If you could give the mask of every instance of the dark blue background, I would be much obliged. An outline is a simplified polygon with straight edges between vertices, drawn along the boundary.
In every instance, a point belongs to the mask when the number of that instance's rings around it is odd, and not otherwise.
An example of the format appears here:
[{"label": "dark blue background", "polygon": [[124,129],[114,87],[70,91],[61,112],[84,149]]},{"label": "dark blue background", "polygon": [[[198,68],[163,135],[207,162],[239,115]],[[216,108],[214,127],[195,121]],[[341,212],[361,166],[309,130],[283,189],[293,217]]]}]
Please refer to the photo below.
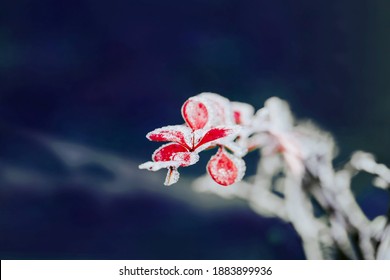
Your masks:
[{"label": "dark blue background", "polygon": [[[306,0],[287,1],[281,0],[197,0],[177,1],[87,0],[51,1],[18,0],[1,2],[0,7],[0,253],[1,258],[178,259],[290,259],[304,258],[299,239],[290,226],[276,220],[259,217],[244,204],[193,193],[188,186],[193,177],[204,173],[204,165],[181,170],[187,180],[169,190],[163,187],[163,172],[154,174],[136,169],[138,164],[148,160],[157,145],[146,140],[145,133],[164,125],[181,123],[180,107],[187,98],[203,91],[217,92],[231,99],[250,103],[259,109],[268,97],[276,95],[287,100],[298,117],[311,119],[333,134],[340,148],[340,154],[335,162],[336,166],[345,162],[353,150],[361,149],[374,153],[381,162],[390,164],[390,111],[390,51],[390,4],[385,1],[341,0],[320,1]],[[71,143],[128,160],[129,177],[111,189],[101,186],[127,173],[117,173],[100,162],[75,170],[71,168],[46,145],[32,137],[37,134]],[[359,200],[370,217],[385,213],[388,207],[388,195],[384,192],[365,187],[370,183],[363,178],[355,189]],[[202,201],[211,208],[197,206]]]}]

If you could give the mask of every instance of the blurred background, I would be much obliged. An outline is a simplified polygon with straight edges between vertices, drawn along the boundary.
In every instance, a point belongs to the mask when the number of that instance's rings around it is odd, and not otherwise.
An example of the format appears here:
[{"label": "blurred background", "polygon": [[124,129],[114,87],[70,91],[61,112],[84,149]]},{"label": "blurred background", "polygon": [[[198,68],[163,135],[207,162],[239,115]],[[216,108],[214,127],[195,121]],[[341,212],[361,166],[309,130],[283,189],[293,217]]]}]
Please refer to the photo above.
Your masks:
[{"label": "blurred background", "polygon": [[[150,142],[144,137],[147,132],[164,125],[183,123],[179,108],[187,98],[203,91],[217,92],[233,100],[251,103],[258,110],[269,96],[277,96],[287,100],[298,118],[308,118],[333,134],[340,149],[335,166],[345,163],[352,152],[359,149],[374,153],[379,161],[390,166],[390,16],[390,1],[338,0],[323,1],[303,0],[186,0],[138,0],[78,0],[58,1],[6,0],[0,2],[0,258],[6,259],[304,259],[299,238],[289,224],[258,216],[244,202],[223,199],[210,194],[195,193],[191,188],[191,181],[204,173],[208,155],[202,156],[201,163],[182,170],[180,183],[168,188],[163,185],[165,172],[148,172],[137,168],[138,164],[148,161],[159,144]],[[386,213],[389,205],[388,193],[369,187],[369,181],[362,177],[353,186],[359,201],[370,218]],[[255,158],[248,157],[248,173],[253,172]]]}]

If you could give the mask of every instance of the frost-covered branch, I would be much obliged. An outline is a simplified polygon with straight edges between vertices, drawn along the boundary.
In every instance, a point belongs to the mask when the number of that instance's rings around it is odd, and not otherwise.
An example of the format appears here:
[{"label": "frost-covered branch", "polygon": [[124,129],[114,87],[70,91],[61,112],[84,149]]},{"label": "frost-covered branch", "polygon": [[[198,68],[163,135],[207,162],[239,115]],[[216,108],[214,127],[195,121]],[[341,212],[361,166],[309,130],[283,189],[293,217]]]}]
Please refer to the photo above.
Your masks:
[{"label": "frost-covered branch", "polygon": [[[316,259],[348,258],[353,259],[379,259],[390,258],[390,233],[389,216],[380,216],[370,222],[357,202],[352,190],[352,179],[358,172],[364,172],[374,175],[373,185],[389,191],[390,181],[390,170],[385,165],[377,163],[371,153],[355,152],[348,163],[341,168],[335,168],[332,162],[336,153],[336,147],[330,134],[322,131],[309,122],[297,122],[292,115],[287,102],[275,97],[268,99],[263,107],[256,112],[252,106],[244,103],[234,102],[214,93],[203,93],[188,99],[182,107],[182,115],[186,124],[164,127],[151,132],[146,136],[150,141],[168,142],[155,151],[150,162],[139,165],[141,169],[156,171],[162,168],[168,169],[165,185],[171,185],[179,179],[178,168],[196,164],[202,151],[206,149],[217,148],[217,152],[210,160],[207,166],[208,176],[203,176],[194,182],[195,190],[215,193],[226,198],[239,198],[247,201],[251,208],[260,215],[270,217],[277,217],[292,224],[300,236],[307,258]],[[243,158],[247,153],[255,150],[259,151],[259,160],[255,177],[243,180],[246,168]]]}]

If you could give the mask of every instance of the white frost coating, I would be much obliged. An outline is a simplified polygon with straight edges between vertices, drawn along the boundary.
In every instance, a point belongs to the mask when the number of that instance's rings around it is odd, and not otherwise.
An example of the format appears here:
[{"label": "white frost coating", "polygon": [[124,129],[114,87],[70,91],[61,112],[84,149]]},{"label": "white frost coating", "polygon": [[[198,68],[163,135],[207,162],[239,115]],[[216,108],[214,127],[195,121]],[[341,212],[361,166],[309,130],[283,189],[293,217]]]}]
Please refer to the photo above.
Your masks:
[{"label": "white frost coating", "polygon": [[240,145],[233,141],[229,140],[223,140],[222,139],[221,144],[233,152],[234,155],[238,157],[242,157],[246,155],[248,151],[249,150],[241,145]]},{"label": "white frost coating", "polygon": [[288,103],[276,97],[271,97],[265,102],[265,106],[268,110],[269,118],[272,125],[276,130],[288,130],[292,128],[293,122],[293,117],[290,110]]},{"label": "white frost coating", "polygon": [[232,159],[234,163],[238,170],[237,178],[235,179],[235,183],[241,181],[245,174],[246,169],[246,165],[244,160],[239,157],[233,155],[232,158],[234,159]]},{"label": "white frost coating", "polygon": [[375,240],[380,241],[381,238],[385,228],[386,227],[387,219],[385,216],[382,215],[377,217],[370,223],[370,231],[371,235]]},{"label": "white frost coating", "polygon": [[283,156],[288,167],[292,171],[294,175],[299,177],[303,176],[304,170],[303,158],[302,153],[302,148],[300,145],[290,133],[279,133],[272,132],[272,135],[275,139],[276,143],[274,144],[276,148],[281,147]]},{"label": "white frost coating", "polygon": [[237,139],[235,143],[241,147],[241,151],[233,152],[237,155],[242,154],[243,157],[247,152],[249,145],[250,137],[255,131],[253,124],[254,116],[254,107],[246,103],[236,102],[231,102],[233,112],[239,114],[239,122],[241,129],[238,135]]},{"label": "white frost coating", "polygon": [[266,131],[271,127],[270,118],[270,113],[268,108],[264,107],[260,109],[255,113],[255,114],[252,121],[252,127],[253,131],[258,132],[262,132]]},{"label": "white frost coating", "polygon": [[377,187],[378,188],[383,189],[387,189],[389,186],[389,184],[383,179],[379,177],[375,177],[373,181],[373,185]]},{"label": "white frost coating", "polygon": [[303,168],[305,168],[301,158],[291,153],[286,153],[283,155],[288,168],[290,168],[291,171],[295,176],[299,177],[303,176],[305,169]]},{"label": "white frost coating", "polygon": [[383,232],[380,245],[379,244],[377,255],[377,259],[384,260],[390,260],[390,225],[389,223]]},{"label": "white frost coating", "polygon": [[[199,129],[194,131],[193,134],[193,145],[192,143],[191,147],[194,147],[198,145],[198,144],[207,132],[208,131],[209,131],[208,127],[207,129]],[[198,151],[204,150],[202,149],[198,149]]]},{"label": "white frost coating", "polygon": [[169,126],[165,126],[154,130],[148,133],[146,136],[149,140],[152,135],[160,135],[167,139],[167,141],[172,142],[181,143],[183,142],[181,138],[181,136],[183,137],[184,141],[184,143],[190,147],[191,147],[192,143],[192,130],[188,127],[185,125],[171,125]]},{"label": "white frost coating", "polygon": [[164,185],[169,186],[175,183],[179,180],[180,175],[177,169],[175,168],[169,168],[167,174],[164,184]]},{"label": "white frost coating", "polygon": [[373,155],[372,154],[360,151],[356,151],[352,156],[350,162],[351,160],[351,163],[356,169],[361,170],[366,170],[370,172],[373,172],[375,165],[375,159]]},{"label": "white frost coating", "polygon": [[231,102],[233,112],[238,112],[239,116],[240,124],[249,131],[251,130],[252,122],[253,122],[254,114],[255,111],[253,106],[249,104],[240,102]]},{"label": "white frost coating", "polygon": [[[270,136],[264,133],[258,133],[248,139],[248,148],[265,148],[269,146],[267,145],[271,145],[271,142],[273,142],[270,137]],[[270,149],[273,150],[274,148]]]},{"label": "white frost coating", "polygon": [[218,94],[210,92],[204,92],[197,95],[201,98],[204,98],[211,107],[212,105],[213,111],[213,119],[210,120],[210,125],[212,126],[223,125],[233,125],[234,123],[234,119],[232,110],[231,103],[228,99]]},{"label": "white frost coating", "polygon": [[146,169],[152,171],[157,171],[163,168],[168,168],[168,170],[164,184],[168,186],[173,184],[177,182],[179,179],[179,175],[180,175],[177,169],[180,165],[181,163],[177,161],[168,161],[154,162],[150,161],[139,165],[140,170],[141,169]]},{"label": "white frost coating", "polygon": [[244,160],[239,157],[226,152],[226,153],[231,160],[232,160],[234,164],[237,168],[237,176],[235,180],[235,183],[241,181],[245,174],[246,169],[246,165]]},{"label": "white frost coating", "polygon": [[172,159],[174,160],[172,161],[178,162],[181,164],[179,165],[189,166],[194,164],[198,162],[199,160],[199,156],[197,153],[191,152],[193,153],[185,152],[180,152],[175,154],[174,154]]},{"label": "white frost coating", "polygon": [[386,166],[382,164],[378,164],[375,160],[374,155],[360,151],[356,151],[353,155],[351,159],[351,165],[358,170],[360,170],[379,176],[374,179],[374,185],[380,188],[384,189],[389,188],[390,182],[390,169],[386,167]]},{"label": "white frost coating", "polygon": [[139,169],[146,169],[152,171],[157,171],[164,168],[168,168],[172,166],[174,167],[178,167],[180,166],[180,162],[174,161],[161,161],[159,162],[149,161],[139,165]]}]

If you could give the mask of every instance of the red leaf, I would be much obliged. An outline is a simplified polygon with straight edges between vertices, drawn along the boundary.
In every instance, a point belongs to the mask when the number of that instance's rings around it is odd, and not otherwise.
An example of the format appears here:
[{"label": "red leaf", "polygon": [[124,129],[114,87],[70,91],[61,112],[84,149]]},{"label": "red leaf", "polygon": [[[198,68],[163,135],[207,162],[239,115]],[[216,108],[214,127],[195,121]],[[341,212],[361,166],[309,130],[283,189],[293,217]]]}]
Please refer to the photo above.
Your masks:
[{"label": "red leaf", "polygon": [[178,144],[174,143],[170,143],[162,146],[153,153],[152,157],[153,161],[157,162],[160,161],[170,161],[172,160],[172,156],[176,154],[177,153],[187,152],[187,149],[184,147]]},{"label": "red leaf", "polygon": [[153,131],[147,134],[146,136],[149,140],[159,142],[175,142],[183,146],[188,150],[190,150],[190,149],[189,145],[193,145],[191,143],[192,139],[191,134],[191,130],[187,127],[183,125],[177,125],[173,126],[167,126],[160,128],[156,129]]},{"label": "red leaf", "polygon": [[203,145],[222,138],[233,134],[236,131],[232,128],[220,127],[216,127],[207,131],[201,140],[196,144],[195,149],[196,149]]},{"label": "red leaf", "polygon": [[182,109],[182,115],[187,124],[194,130],[200,129],[204,127],[207,123],[209,119],[209,114],[206,105],[202,102],[196,98],[190,98],[183,104]]},{"label": "red leaf", "polygon": [[230,155],[221,148],[216,152],[218,153],[211,158],[207,166],[207,170],[210,175],[214,181],[223,186],[227,186],[232,184],[242,179],[245,171],[245,164],[243,160],[234,156]]}]

